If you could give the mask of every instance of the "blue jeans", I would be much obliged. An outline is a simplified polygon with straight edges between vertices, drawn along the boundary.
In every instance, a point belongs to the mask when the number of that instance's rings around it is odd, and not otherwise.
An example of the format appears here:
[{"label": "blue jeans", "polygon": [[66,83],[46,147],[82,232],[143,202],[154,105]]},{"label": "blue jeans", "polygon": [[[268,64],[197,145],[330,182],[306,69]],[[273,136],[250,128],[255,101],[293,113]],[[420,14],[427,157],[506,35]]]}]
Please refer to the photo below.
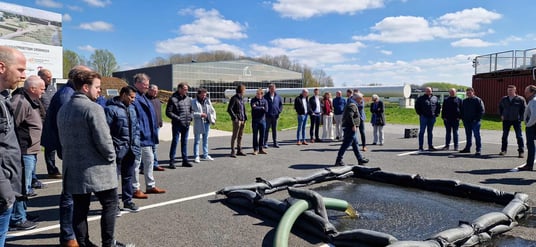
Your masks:
[{"label": "blue jeans", "polygon": [[266,125],[263,144],[266,145],[267,145],[268,142],[268,138],[269,134],[271,128],[272,131],[272,140],[274,145],[277,145],[277,131],[278,117],[276,117],[266,116]]},{"label": "blue jeans", "polygon": [[182,126],[179,124],[172,124],[172,140],[169,153],[170,162],[173,162],[175,157],[177,147],[180,136],[181,148],[181,154],[183,162],[187,162],[188,161],[187,150],[187,142],[188,136],[189,126]]},{"label": "blue jeans", "polygon": [[474,135],[475,139],[476,148],[476,152],[480,152],[481,150],[481,139],[480,132],[481,122],[480,120],[472,121],[468,121],[464,120],[463,122],[465,130],[466,136],[466,146],[464,149],[468,150],[471,148],[472,144],[472,135]]},{"label": "blue jeans", "polygon": [[530,127],[526,127],[527,149],[527,156],[526,167],[532,169],[534,165],[535,152],[536,150],[535,146],[536,130],[536,126],[532,126]]},{"label": "blue jeans", "polygon": [[31,189],[32,180],[37,161],[37,155],[35,154],[23,154],[22,157],[23,166],[24,170],[24,179],[25,193],[29,192]]},{"label": "blue jeans", "polygon": [[202,148],[203,154],[203,158],[207,158],[208,156],[208,138],[210,127],[210,122],[206,122],[202,124],[204,129],[203,133],[195,133],[194,136],[194,147],[193,145],[194,152],[194,156],[195,158],[199,157],[199,143],[202,135],[202,141],[203,143]]},{"label": "blue jeans", "polygon": [[10,224],[14,224],[26,222],[27,218],[26,217],[26,209],[27,207],[26,202],[27,201],[22,198],[16,198],[16,199],[13,205],[13,208],[10,221]]},{"label": "blue jeans", "polygon": [[8,230],[9,230],[9,225],[11,216],[13,209],[11,208],[9,208],[0,213],[0,246],[4,246]]},{"label": "blue jeans", "polygon": [[451,136],[452,136],[454,147],[456,150],[458,148],[459,138],[458,129],[459,131],[459,120],[449,120],[445,119],[444,123],[446,130],[445,145],[447,148],[450,144],[451,140]]},{"label": "blue jeans", "polygon": [[254,151],[256,151],[262,149],[265,131],[266,126],[266,122],[264,121],[253,120],[252,122],[253,140],[253,147]]},{"label": "blue jeans", "polygon": [[420,121],[420,128],[418,142],[419,140],[419,149],[423,149],[424,139],[424,134],[425,130],[427,132],[427,136],[428,146],[429,148],[433,147],[433,129],[436,119],[436,117],[428,117],[420,115],[419,119]]},{"label": "blue jeans", "polygon": [[62,191],[60,195],[59,215],[60,229],[60,242],[64,242],[75,239],[75,236],[73,228],[73,199],[71,194],[68,194]]},{"label": "blue jeans", "polygon": [[[308,115],[306,114],[302,115],[298,115],[297,118],[298,122],[297,135],[297,141],[305,141],[305,131],[307,120]],[[300,135],[301,133],[301,137],[300,139]]]},{"label": "blue jeans", "polygon": [[511,125],[512,126],[513,126],[516,136],[516,138],[518,146],[518,152],[524,152],[524,144],[521,127],[521,121],[508,121],[506,120],[502,122],[503,131],[502,136],[502,140],[501,151],[507,151],[508,141],[508,137]]},{"label": "blue jeans", "polygon": [[337,161],[342,161],[344,154],[350,145],[352,146],[352,149],[357,160],[360,161],[363,159],[359,151],[358,144],[357,136],[357,132],[353,131],[351,127],[343,127],[343,141],[337,155]]}]

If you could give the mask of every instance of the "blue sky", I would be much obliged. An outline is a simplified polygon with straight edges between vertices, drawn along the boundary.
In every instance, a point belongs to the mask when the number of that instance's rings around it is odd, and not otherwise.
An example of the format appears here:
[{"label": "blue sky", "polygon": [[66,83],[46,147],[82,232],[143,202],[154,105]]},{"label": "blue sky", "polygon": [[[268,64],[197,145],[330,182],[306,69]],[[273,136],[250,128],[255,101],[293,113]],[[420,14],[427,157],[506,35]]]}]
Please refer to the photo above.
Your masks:
[{"label": "blue sky", "polygon": [[88,58],[95,49],[106,49],[114,54],[121,69],[139,68],[156,57],[167,57],[174,53],[192,53],[206,51],[225,50],[250,57],[286,55],[292,60],[316,69],[322,69],[333,79],[336,86],[361,86],[376,82],[383,85],[418,84],[434,81],[470,85],[473,73],[472,60],[475,56],[510,50],[522,50],[536,47],[536,31],[533,27],[534,19],[534,2],[527,0],[502,1],[498,0],[481,1],[477,0],[279,0],[267,1],[245,0],[189,0],[175,1],[153,0],[24,0],[7,2],[59,13],[63,15],[63,47]]}]

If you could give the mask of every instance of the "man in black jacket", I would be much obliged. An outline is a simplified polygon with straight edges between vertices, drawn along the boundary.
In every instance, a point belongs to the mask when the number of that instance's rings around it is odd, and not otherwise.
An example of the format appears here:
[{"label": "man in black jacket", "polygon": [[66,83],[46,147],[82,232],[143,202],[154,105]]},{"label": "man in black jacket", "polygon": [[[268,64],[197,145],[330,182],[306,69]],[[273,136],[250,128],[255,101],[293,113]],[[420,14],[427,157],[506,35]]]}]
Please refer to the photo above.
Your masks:
[{"label": "man in black jacket", "polygon": [[523,121],[524,111],[525,113],[526,103],[525,98],[517,94],[515,85],[509,85],[507,89],[507,95],[502,98],[499,104],[499,113],[501,117],[503,130],[502,135],[502,142],[500,155],[505,155],[507,151],[508,141],[508,137],[511,125],[513,127],[515,132],[518,146],[518,157],[523,159],[524,155],[524,142],[522,134],[521,125],[521,121]]},{"label": "man in black jacket", "polygon": [[424,132],[427,131],[428,150],[432,151],[436,150],[433,145],[433,129],[436,119],[440,114],[441,106],[438,97],[432,94],[432,89],[429,87],[425,87],[425,94],[417,98],[415,105],[416,112],[419,116],[420,123],[419,138],[419,150],[420,152],[424,151],[423,147],[424,141]]},{"label": "man in black jacket", "polygon": [[476,150],[475,156],[481,156],[481,147],[482,147],[480,134],[481,120],[483,116],[485,111],[485,107],[483,101],[478,97],[474,93],[474,88],[466,88],[466,97],[463,101],[462,113],[461,115],[465,130],[466,136],[466,145],[464,149],[459,152],[462,153],[470,153],[470,149],[472,145],[472,134],[475,138]]},{"label": "man in black jacket", "polygon": [[359,150],[357,137],[356,133],[361,122],[359,111],[355,100],[356,100],[360,92],[354,92],[353,97],[354,100],[347,104],[343,112],[342,122],[343,132],[343,141],[338,152],[335,164],[337,166],[345,166],[344,162],[342,161],[344,153],[348,148],[351,145],[359,165],[362,165],[369,162],[369,160],[365,158],[360,154]]},{"label": "man in black jacket", "polygon": [[190,124],[193,118],[193,109],[191,103],[191,99],[188,95],[188,85],[185,83],[179,83],[177,90],[169,99],[166,108],[166,114],[172,121],[172,141],[169,152],[170,162],[169,166],[171,169],[175,169],[175,154],[180,134],[182,162],[182,166],[187,167],[192,167],[192,164],[188,161],[187,148],[188,133]]},{"label": "man in black jacket", "polygon": [[449,91],[449,97],[445,98],[443,102],[441,115],[446,129],[445,145],[442,150],[449,150],[449,147],[451,139],[451,132],[454,146],[454,150],[457,151],[459,146],[458,137],[459,122],[461,118],[462,100],[456,94],[456,89],[452,87]]},{"label": "man in black jacket", "polygon": [[[308,145],[305,138],[305,129],[307,121],[308,112],[310,111],[310,107],[308,102],[308,91],[307,89],[303,89],[300,95],[295,98],[294,103],[294,108],[297,114],[298,125],[297,132],[296,137],[297,135],[297,145]],[[301,133],[301,137],[300,139],[300,135]]]},{"label": "man in black jacket", "polygon": [[[245,85],[239,85],[236,89],[236,94],[231,97],[227,110],[230,116],[233,123],[233,128],[231,142],[231,152],[230,157],[236,158],[237,155],[242,156],[247,156],[242,150],[242,138],[243,132],[247,118],[245,107],[243,100],[243,95],[245,91]],[[236,143],[236,152],[235,149],[235,141]]]}]

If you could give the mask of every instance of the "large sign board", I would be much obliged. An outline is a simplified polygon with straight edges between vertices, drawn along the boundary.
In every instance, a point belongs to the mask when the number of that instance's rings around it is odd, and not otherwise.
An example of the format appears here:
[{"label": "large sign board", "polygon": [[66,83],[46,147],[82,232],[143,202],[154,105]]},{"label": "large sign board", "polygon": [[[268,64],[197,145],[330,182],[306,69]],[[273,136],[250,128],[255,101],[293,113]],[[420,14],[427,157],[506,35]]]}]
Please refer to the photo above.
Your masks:
[{"label": "large sign board", "polygon": [[62,23],[62,14],[42,10],[13,4],[0,2],[0,45],[10,46],[18,49],[27,57],[27,75],[35,75],[42,68],[46,68],[50,70],[55,78],[62,78],[63,72]]}]

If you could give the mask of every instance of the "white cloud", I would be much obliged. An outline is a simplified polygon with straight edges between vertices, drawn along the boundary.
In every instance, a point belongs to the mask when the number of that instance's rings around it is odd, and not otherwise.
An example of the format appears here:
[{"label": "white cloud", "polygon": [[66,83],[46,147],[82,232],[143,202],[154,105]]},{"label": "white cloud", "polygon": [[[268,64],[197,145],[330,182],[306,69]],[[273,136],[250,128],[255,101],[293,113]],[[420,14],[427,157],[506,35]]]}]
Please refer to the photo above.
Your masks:
[{"label": "white cloud", "polygon": [[103,31],[113,31],[113,25],[109,23],[102,21],[97,21],[89,23],[84,23],[80,24],[79,28],[86,30],[93,31],[98,31],[96,32]]},{"label": "white cloud", "polygon": [[385,55],[392,55],[393,52],[388,50],[380,50],[380,54],[381,53]]},{"label": "white cloud", "polygon": [[334,80],[335,85],[360,86],[364,86],[373,83],[378,83],[384,85],[416,84],[420,85],[427,82],[446,82],[470,86],[474,71],[470,57],[476,56],[473,54],[470,55],[458,55],[450,57],[440,58],[428,58],[409,61],[382,61],[370,62],[366,64],[339,64],[324,68],[324,69]]},{"label": "white cloud", "polygon": [[93,52],[97,49],[95,48],[90,45],[84,45],[86,46],[82,46],[76,47],[80,50],[91,52]]},{"label": "white cloud", "polygon": [[495,43],[487,42],[480,39],[473,39],[465,38],[451,43],[451,46],[456,47],[487,47],[491,46],[496,45]]},{"label": "white cloud", "polygon": [[422,17],[412,16],[407,16],[387,17],[377,23],[371,28],[373,32],[364,36],[354,36],[353,38],[357,40],[369,40],[389,43],[412,42],[427,41],[441,38],[442,39],[463,38],[480,37],[486,34],[493,33],[493,29],[483,30],[483,25],[490,24],[494,21],[503,17],[499,14],[482,8],[475,8],[471,9],[467,9],[453,13],[448,13],[440,17],[435,20],[429,21]]},{"label": "white cloud", "polygon": [[55,0],[36,0],[35,3],[40,6],[52,8],[61,8],[63,6],[62,3],[54,1]]},{"label": "white cloud", "polygon": [[64,22],[69,22],[73,19],[72,18],[69,14],[65,13],[67,14],[63,14],[62,19]]},{"label": "white cloud", "polygon": [[68,5],[67,8],[70,10],[80,12],[84,10],[79,6],[72,5]]},{"label": "white cloud", "polygon": [[226,19],[216,10],[206,10],[201,8],[199,9],[182,9],[179,14],[195,16],[195,20],[191,23],[179,26],[179,32],[180,36],[156,42],[156,51],[159,53],[169,54],[184,53],[194,53],[206,51],[223,50],[229,51],[238,54],[243,55],[244,53],[239,47],[224,43],[223,40],[239,40],[247,37],[247,34],[245,33],[246,25]]},{"label": "white cloud", "polygon": [[270,55],[270,56],[285,55],[289,57],[293,61],[297,61],[302,64],[305,64],[312,67],[320,66],[324,66],[327,64],[343,62],[350,60],[349,56],[358,53],[360,48],[366,47],[361,42],[345,43],[324,44],[313,41],[303,39],[291,38],[285,39],[277,39],[270,42],[271,46],[266,46],[255,44],[251,46],[253,56],[257,56]]},{"label": "white cloud", "polygon": [[322,0],[279,0],[272,4],[273,9],[284,17],[289,17],[293,19],[303,19],[332,13],[343,14],[354,14],[357,12],[369,9],[380,8],[384,6],[384,0],[332,0],[328,1]]},{"label": "white cloud", "polygon": [[111,0],[82,0],[85,2],[89,5],[93,7],[106,7],[106,6],[111,4],[112,3]]}]

